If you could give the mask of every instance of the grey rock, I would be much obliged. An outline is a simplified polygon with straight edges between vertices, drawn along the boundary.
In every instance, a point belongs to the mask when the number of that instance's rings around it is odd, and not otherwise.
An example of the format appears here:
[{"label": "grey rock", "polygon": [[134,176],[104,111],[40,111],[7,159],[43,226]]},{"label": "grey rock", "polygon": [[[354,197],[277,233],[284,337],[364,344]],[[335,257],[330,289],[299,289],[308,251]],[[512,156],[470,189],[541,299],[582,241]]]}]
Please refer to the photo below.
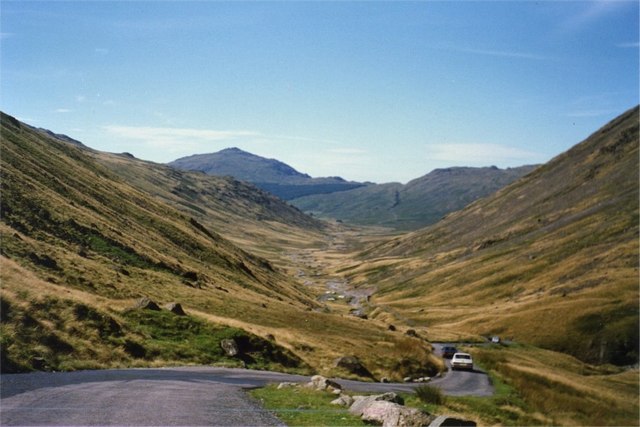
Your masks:
[{"label": "grey rock", "polygon": [[239,353],[239,349],[237,343],[232,339],[223,339],[220,343],[221,346],[227,356],[231,357],[235,356]]}]

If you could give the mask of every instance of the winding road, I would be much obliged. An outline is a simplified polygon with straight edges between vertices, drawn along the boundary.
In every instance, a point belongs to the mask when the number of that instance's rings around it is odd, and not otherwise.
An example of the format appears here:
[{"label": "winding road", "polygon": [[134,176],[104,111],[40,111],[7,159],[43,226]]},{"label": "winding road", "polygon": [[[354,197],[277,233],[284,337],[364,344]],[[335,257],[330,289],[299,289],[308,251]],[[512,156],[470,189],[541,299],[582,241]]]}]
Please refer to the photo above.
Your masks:
[{"label": "winding road", "polygon": [[[243,390],[280,382],[307,382],[309,377],[262,371],[207,367],[183,367],[179,368],[110,370],[52,373],[3,374],[0,385],[0,425],[46,425],[50,426],[95,425],[158,426],[276,426],[284,424],[247,395]],[[492,388],[487,376],[480,372],[451,372],[430,382],[450,395],[492,395]],[[347,391],[376,393],[385,391],[408,392],[421,384],[409,383],[377,383],[337,380]]]}]

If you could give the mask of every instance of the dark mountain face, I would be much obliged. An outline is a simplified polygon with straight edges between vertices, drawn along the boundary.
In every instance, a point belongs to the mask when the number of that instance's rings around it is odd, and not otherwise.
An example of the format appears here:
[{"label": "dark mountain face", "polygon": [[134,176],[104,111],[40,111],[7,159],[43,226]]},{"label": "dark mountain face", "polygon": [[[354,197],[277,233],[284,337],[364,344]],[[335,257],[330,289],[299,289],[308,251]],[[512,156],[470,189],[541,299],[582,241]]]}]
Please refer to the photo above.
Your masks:
[{"label": "dark mountain face", "polygon": [[500,169],[496,167],[475,168],[469,167],[457,167],[435,170],[424,176],[411,181],[405,185],[394,183],[377,185],[373,184],[345,192],[319,195],[311,195],[292,200],[293,204],[303,211],[310,212],[317,216],[334,218],[355,224],[383,226],[406,230],[420,228],[437,222],[446,214],[461,209],[468,204],[476,200],[487,196],[532,171],[537,166],[524,166],[516,168]]},{"label": "dark mountain face", "polygon": [[364,185],[356,182],[348,182],[339,177],[319,178],[313,178],[306,174],[301,173],[284,163],[274,159],[269,159],[252,154],[236,148],[228,148],[215,153],[194,155],[178,159],[168,165],[181,170],[197,170],[210,175],[221,176],[232,176],[239,180],[250,182],[263,189],[283,199],[288,200],[310,194],[319,194],[343,191]]}]

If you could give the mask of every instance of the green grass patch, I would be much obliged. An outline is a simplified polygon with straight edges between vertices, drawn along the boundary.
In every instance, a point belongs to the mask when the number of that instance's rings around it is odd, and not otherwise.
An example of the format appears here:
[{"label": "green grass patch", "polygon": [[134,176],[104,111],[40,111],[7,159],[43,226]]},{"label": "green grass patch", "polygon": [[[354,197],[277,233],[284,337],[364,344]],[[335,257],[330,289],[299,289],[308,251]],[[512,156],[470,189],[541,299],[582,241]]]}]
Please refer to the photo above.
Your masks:
[{"label": "green grass patch", "polygon": [[250,395],[259,400],[265,408],[272,412],[288,426],[367,426],[359,417],[349,414],[348,409],[329,403],[337,397],[330,393],[299,387],[294,387],[278,389],[274,384],[266,387],[250,391]]},{"label": "green grass patch", "polygon": [[[132,310],[124,314],[132,331],[145,338],[139,341],[129,341],[125,343],[125,350],[133,356],[149,359],[159,359],[169,361],[180,361],[199,364],[223,364],[235,366],[245,366],[252,369],[281,370],[306,374],[310,372],[308,366],[292,353],[274,343],[237,328],[211,324],[199,319],[187,316],[178,316],[168,311]],[[233,357],[227,356],[219,343],[224,339],[232,339],[238,344],[239,354]]]}]

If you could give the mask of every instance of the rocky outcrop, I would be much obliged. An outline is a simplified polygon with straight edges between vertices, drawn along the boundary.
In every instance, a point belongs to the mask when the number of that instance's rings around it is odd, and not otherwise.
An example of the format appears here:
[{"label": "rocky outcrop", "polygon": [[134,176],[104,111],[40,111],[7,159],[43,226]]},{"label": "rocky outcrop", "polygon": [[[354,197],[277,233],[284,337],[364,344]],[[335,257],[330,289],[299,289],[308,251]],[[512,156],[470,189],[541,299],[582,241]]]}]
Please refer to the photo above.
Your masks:
[{"label": "rocky outcrop", "polygon": [[186,314],[182,307],[180,303],[172,302],[167,304],[163,306],[163,308],[177,315],[182,316],[186,316]]},{"label": "rocky outcrop", "polygon": [[143,309],[147,310],[160,311],[160,308],[157,303],[146,297],[144,297],[137,300],[135,306],[132,308],[137,309]]},{"label": "rocky outcrop", "polygon": [[354,356],[344,356],[336,359],[335,365],[337,368],[341,368],[352,374],[358,375],[359,377],[373,378],[373,375],[364,366],[358,358]]}]

